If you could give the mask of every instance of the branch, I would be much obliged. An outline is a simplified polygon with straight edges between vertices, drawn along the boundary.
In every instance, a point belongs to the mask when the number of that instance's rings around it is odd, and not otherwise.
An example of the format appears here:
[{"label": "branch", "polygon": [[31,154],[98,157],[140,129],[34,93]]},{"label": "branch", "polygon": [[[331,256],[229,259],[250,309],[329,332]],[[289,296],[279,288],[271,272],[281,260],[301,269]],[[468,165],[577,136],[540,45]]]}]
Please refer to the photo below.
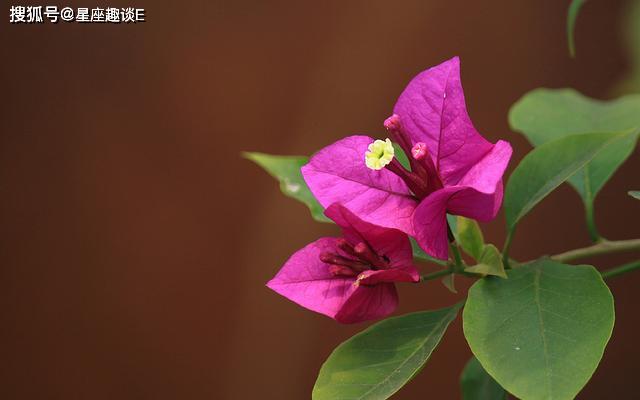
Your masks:
[{"label": "branch", "polygon": [[639,260],[629,263],[610,269],[601,272],[603,279],[607,279],[621,275],[632,271],[640,268],[640,260]]}]

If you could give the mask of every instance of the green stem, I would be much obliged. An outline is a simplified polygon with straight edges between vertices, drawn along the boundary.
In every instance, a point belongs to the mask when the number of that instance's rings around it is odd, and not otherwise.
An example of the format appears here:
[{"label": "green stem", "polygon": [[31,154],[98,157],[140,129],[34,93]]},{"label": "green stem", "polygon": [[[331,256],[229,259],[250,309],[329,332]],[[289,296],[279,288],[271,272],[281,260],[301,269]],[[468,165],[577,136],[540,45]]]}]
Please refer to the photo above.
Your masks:
[{"label": "green stem", "polygon": [[509,231],[506,238],[502,253],[503,255],[503,263],[505,267],[505,268],[509,269],[511,266],[510,267],[510,262],[509,253],[512,241],[513,235],[513,231]]},{"label": "green stem", "polygon": [[443,276],[453,273],[453,270],[450,268],[438,271],[428,274],[421,276],[421,280],[424,281],[436,279]]},{"label": "green stem", "polygon": [[601,272],[603,279],[607,279],[621,275],[632,271],[640,268],[640,260],[639,260],[629,263],[610,269]]},{"label": "green stem", "polygon": [[464,271],[465,266],[460,252],[458,247],[455,242],[450,242],[449,244],[451,252],[453,253],[454,259],[447,264],[448,268],[428,274],[421,276],[422,281],[437,279],[437,278],[451,274],[470,275],[474,275],[468,273]]},{"label": "green stem", "polygon": [[590,238],[592,242],[597,243],[601,241],[602,239],[597,230],[595,222],[593,205],[591,201],[585,205],[585,210],[587,227]]},{"label": "green stem", "polygon": [[603,240],[596,244],[586,247],[572,250],[551,256],[552,259],[562,262],[565,262],[588,257],[606,254],[616,253],[629,251],[640,250],[640,239],[630,239],[632,240],[611,241]]},{"label": "green stem", "polygon": [[454,272],[459,272],[464,270],[464,265],[462,259],[462,257],[456,242],[451,242],[449,245],[452,252],[454,256]]}]

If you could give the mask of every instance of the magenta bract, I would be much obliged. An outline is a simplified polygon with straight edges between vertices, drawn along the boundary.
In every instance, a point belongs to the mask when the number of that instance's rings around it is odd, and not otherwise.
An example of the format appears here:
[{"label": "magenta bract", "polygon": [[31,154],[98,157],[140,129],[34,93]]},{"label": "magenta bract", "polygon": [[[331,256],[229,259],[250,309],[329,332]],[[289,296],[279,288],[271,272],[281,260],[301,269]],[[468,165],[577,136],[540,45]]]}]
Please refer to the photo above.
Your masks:
[{"label": "magenta bract", "polygon": [[399,144],[410,158],[412,171],[398,171],[399,166],[393,163],[380,170],[369,169],[364,162],[365,152],[374,139],[367,136],[350,136],[322,149],[312,157],[309,163],[302,167],[302,173],[310,189],[323,206],[338,202],[363,220],[381,226],[398,229],[416,238],[422,248],[432,256],[442,259],[448,258],[448,243],[446,213],[460,215],[482,221],[489,221],[495,217],[501,205],[503,196],[502,177],[512,154],[510,143],[501,140],[493,144],[484,139],[474,127],[467,113],[460,77],[459,59],[455,57],[416,76],[401,94],[394,108],[394,115],[384,122],[395,142]]},{"label": "magenta bract", "polygon": [[316,240],[293,254],[273,279],[267,283],[268,287],[300,305],[311,310],[328,316],[342,323],[352,323],[385,317],[394,311],[398,303],[398,297],[394,282],[418,282],[420,278],[418,272],[412,263],[412,252],[410,243],[406,234],[394,229],[385,228],[363,221],[341,205],[335,204],[325,210],[326,215],[343,229],[343,238],[327,237]]}]

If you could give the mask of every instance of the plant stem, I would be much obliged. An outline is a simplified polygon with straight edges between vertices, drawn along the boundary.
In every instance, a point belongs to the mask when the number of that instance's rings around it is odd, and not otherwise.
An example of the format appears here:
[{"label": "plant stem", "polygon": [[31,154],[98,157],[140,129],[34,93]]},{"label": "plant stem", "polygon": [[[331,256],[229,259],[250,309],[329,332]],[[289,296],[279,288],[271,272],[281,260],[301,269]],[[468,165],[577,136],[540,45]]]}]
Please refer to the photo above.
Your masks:
[{"label": "plant stem", "polygon": [[502,252],[503,256],[503,263],[505,267],[505,268],[509,269],[511,268],[510,263],[509,253],[512,240],[513,236],[513,231],[508,231],[506,239],[503,248]]},{"label": "plant stem", "polygon": [[421,280],[424,281],[436,279],[443,276],[453,273],[453,271],[450,267],[446,269],[442,270],[431,273],[424,275],[421,276]]},{"label": "plant stem", "polygon": [[601,272],[603,279],[607,279],[618,276],[637,269],[640,269],[640,260],[639,260],[629,263],[610,269]]},{"label": "plant stem", "polygon": [[563,262],[599,255],[629,251],[640,250],[640,239],[630,239],[632,240],[611,241],[603,240],[600,242],[591,246],[572,250],[551,256],[552,259]]},{"label": "plant stem", "polygon": [[468,273],[464,271],[465,266],[460,252],[458,247],[455,242],[449,242],[450,249],[454,256],[454,259],[447,262],[448,268],[428,274],[421,276],[421,281],[431,280],[434,279],[451,274],[470,275],[474,275]]},{"label": "plant stem", "polygon": [[460,252],[456,242],[450,242],[449,246],[454,256],[454,261],[455,263],[453,267],[454,272],[458,272],[464,270],[464,266]]},{"label": "plant stem", "polygon": [[587,228],[592,242],[597,243],[601,241],[602,239],[597,230],[595,222],[593,206],[592,202],[587,203],[589,204],[585,204],[585,208]]}]

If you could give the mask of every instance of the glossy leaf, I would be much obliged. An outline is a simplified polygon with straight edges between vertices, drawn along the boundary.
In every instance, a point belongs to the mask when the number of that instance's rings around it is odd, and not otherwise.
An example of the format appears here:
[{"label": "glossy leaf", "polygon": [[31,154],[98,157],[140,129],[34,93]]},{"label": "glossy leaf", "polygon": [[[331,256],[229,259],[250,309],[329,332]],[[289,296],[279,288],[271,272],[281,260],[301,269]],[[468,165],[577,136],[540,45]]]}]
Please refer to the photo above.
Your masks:
[{"label": "glossy leaf", "polygon": [[479,260],[481,256],[485,246],[482,232],[478,224],[475,220],[459,216],[457,218],[456,239],[462,248],[468,255],[472,256],[475,260]]},{"label": "glossy leaf", "polygon": [[484,275],[491,275],[498,276],[502,278],[507,278],[504,267],[501,254],[497,248],[491,244],[484,246],[484,247],[480,257],[478,259],[478,264],[476,265],[465,268],[465,272],[469,272]]},{"label": "glossy leaf", "polygon": [[[510,110],[509,119],[511,127],[525,135],[532,145],[537,146],[559,138],[571,135],[595,132],[618,132],[640,130],[640,95],[631,95],[610,101],[600,101],[589,98],[572,89],[537,89],[523,96]],[[622,141],[596,157],[588,165],[588,173],[575,175],[570,182],[587,202],[590,191],[591,201],[615,171],[629,156],[633,151],[637,139],[636,135],[629,135],[626,141]]]},{"label": "glossy leaf", "polygon": [[[509,119],[512,129],[523,133],[533,146],[537,146],[568,135],[596,132],[611,132],[638,131],[640,127],[640,95],[632,95],[609,101],[600,101],[589,98],[572,89],[537,89],[528,93],[511,108]],[[596,156],[577,173],[570,178],[569,182],[579,193],[585,205],[592,239],[598,238],[593,219],[593,202],[598,193],[614,173],[633,151],[637,139],[637,135],[630,135],[625,139],[613,144]]]},{"label": "glossy leaf", "polygon": [[254,152],[244,152],[243,156],[259,165],[273,177],[280,182],[280,189],[284,194],[297,200],[305,204],[309,209],[313,218],[318,221],[325,222],[332,222],[323,214],[324,209],[312,194],[302,176],[300,170],[301,167],[308,162],[308,157],[302,156],[280,156]]},{"label": "glossy leaf", "polygon": [[628,194],[632,197],[636,199],[640,200],[640,191],[629,191]]},{"label": "glossy leaf", "polygon": [[618,132],[636,129],[640,128],[640,94],[629,95],[610,101],[602,101],[590,98],[573,89],[553,89],[539,88],[527,93],[512,106],[509,113],[509,123],[513,129],[523,133],[534,146],[569,135],[596,132]]},{"label": "glossy leaf", "polygon": [[586,1],[587,0],[572,0],[568,10],[567,19],[567,36],[570,56],[575,58],[575,26],[578,14],[581,8]]},{"label": "glossy leaf", "polygon": [[506,392],[484,369],[475,357],[472,357],[466,365],[462,373],[461,378],[462,400],[506,400],[507,396]]},{"label": "glossy leaf", "polygon": [[395,393],[411,379],[424,365],[439,342],[451,321],[455,318],[461,305],[454,306],[434,311],[419,312],[387,319],[376,324],[346,341],[336,348],[322,367],[313,390],[312,398],[316,400],[364,399],[386,399]]},{"label": "glossy leaf", "polygon": [[633,131],[625,133],[592,133],[568,136],[542,144],[525,156],[510,177],[505,192],[504,207],[509,237],[513,234],[516,224],[525,215],[539,202],[562,183],[568,179],[601,152],[609,152],[611,148],[617,148],[620,143],[628,143],[630,137],[637,136]]},{"label": "glossy leaf", "polygon": [[512,394],[524,400],[552,399],[557,400],[573,399],[588,381],[597,367],[612,332],[614,321],[613,297],[596,269],[591,266],[566,265],[545,258],[508,271],[509,279],[486,278],[478,281],[470,289],[463,315],[464,334],[474,354],[488,373],[503,387]]}]

